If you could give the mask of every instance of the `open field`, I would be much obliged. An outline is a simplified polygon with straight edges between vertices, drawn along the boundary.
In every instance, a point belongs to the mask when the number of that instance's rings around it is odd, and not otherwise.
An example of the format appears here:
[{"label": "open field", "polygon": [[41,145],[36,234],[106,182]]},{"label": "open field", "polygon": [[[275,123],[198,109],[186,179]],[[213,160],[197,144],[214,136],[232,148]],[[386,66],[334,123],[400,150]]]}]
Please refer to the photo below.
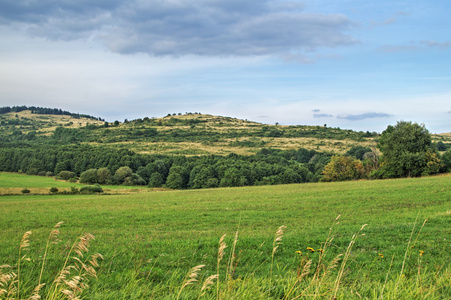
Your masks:
[{"label": "open field", "polygon": [[[0,237],[0,264],[15,265],[17,261],[20,238],[24,232],[31,230],[31,249],[27,254],[33,262],[23,262],[23,272],[25,281],[38,276],[47,237],[53,225],[63,220],[60,239],[64,241],[50,249],[45,279],[54,278],[72,242],[83,232],[92,233],[96,238],[91,247],[93,251],[103,254],[104,259],[98,270],[98,279],[91,280],[89,289],[84,292],[86,299],[176,299],[184,277],[190,268],[201,264],[205,265],[198,279],[202,282],[208,276],[216,273],[218,241],[224,233],[227,246],[221,268],[221,298],[230,299],[227,289],[238,299],[280,299],[287,294],[299,268],[312,258],[312,270],[317,263],[331,226],[337,216],[342,215],[332,231],[333,237],[322,260],[329,262],[338,254],[344,254],[353,236],[364,224],[368,224],[358,237],[345,265],[338,295],[340,299],[359,299],[358,295],[372,299],[378,299],[387,277],[386,294],[395,299],[421,298],[428,294],[428,299],[445,299],[451,295],[450,261],[451,257],[451,175],[412,179],[270,186],[220,189],[157,192],[149,189],[136,194],[110,195],[22,195],[0,197]],[[224,286],[227,261],[233,251],[233,240],[238,229],[238,238],[235,253],[232,279]],[[285,233],[272,261],[274,234],[281,224],[286,226]],[[197,299],[201,286],[188,286],[180,299]],[[330,298],[332,291],[325,276],[322,293]],[[403,280],[396,295],[394,289],[403,269]],[[217,299],[214,287],[204,298]],[[339,272],[338,267],[331,271],[334,280]],[[309,254],[307,246],[317,250]],[[306,279],[312,280],[312,273]]]},{"label": "open field", "polygon": [[[73,187],[79,188],[87,184],[73,183],[61,180],[57,180],[52,177],[36,176],[31,176],[23,174],[0,172],[0,195],[17,195],[22,194],[22,190],[26,188],[30,190],[30,194],[49,194],[50,187],[56,187],[60,191],[70,191],[72,186]],[[118,193],[132,193],[148,189],[144,187],[109,185],[104,185],[103,187],[104,192],[117,194]]]}]

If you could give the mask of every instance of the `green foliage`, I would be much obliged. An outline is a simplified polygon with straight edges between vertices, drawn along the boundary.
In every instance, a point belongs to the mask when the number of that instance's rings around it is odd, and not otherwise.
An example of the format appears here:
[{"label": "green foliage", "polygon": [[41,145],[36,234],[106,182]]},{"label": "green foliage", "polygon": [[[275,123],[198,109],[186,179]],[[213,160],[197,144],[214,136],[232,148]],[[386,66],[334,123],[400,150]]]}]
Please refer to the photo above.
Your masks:
[{"label": "green foliage", "polygon": [[74,172],[68,171],[62,171],[58,173],[58,177],[62,179],[62,180],[66,180],[66,181],[72,178],[74,178],[75,174]]},{"label": "green foliage", "polygon": [[241,175],[238,169],[234,167],[227,169],[219,184],[222,187],[231,187],[244,186],[246,181],[245,177]]},{"label": "green foliage", "polygon": [[51,187],[50,189],[50,193],[52,193],[53,194],[58,192],[58,188],[54,187]]},{"label": "green foliage", "polygon": [[172,166],[170,170],[166,182],[166,187],[173,189],[181,189],[186,188],[187,180],[187,170],[180,166]]},{"label": "green foliage", "polygon": [[90,186],[84,186],[79,189],[79,192],[82,194],[90,194],[99,193],[103,193],[103,189],[98,185],[94,185]]},{"label": "green foliage", "polygon": [[344,154],[347,155],[352,156],[355,158],[362,161],[364,160],[364,157],[366,153],[372,152],[372,150],[370,148],[362,146],[358,145],[360,146],[354,146]]},{"label": "green foliage", "polygon": [[150,177],[148,185],[150,187],[162,187],[162,186],[164,183],[164,179],[162,175],[158,172],[154,172]]},{"label": "green foliage", "polygon": [[120,184],[124,183],[125,179],[133,174],[133,170],[129,167],[127,166],[123,166],[116,170],[115,174],[114,175],[114,181],[116,184]]},{"label": "green foliage", "polygon": [[362,163],[358,160],[352,158],[348,156],[333,156],[328,164],[324,168],[322,181],[342,181],[358,179],[362,177],[363,169]]},{"label": "green foliage", "polygon": [[384,177],[415,177],[424,174],[433,174],[438,172],[440,168],[440,162],[432,146],[431,135],[424,125],[420,125],[416,123],[402,121],[393,126],[388,126],[386,130],[381,135],[378,146],[383,154],[383,160],[382,167],[378,172]]},{"label": "green foliage", "polygon": [[106,184],[110,183],[112,178],[111,173],[109,169],[105,167],[101,168],[99,168],[96,173],[96,175],[97,183],[102,184]]},{"label": "green foliage", "polygon": [[443,162],[445,170],[448,172],[451,172],[451,149],[449,149],[442,155],[441,160]]},{"label": "green foliage", "polygon": [[94,184],[98,182],[97,173],[97,169],[90,169],[86,171],[80,174],[80,183]]},{"label": "green foliage", "polygon": [[30,193],[30,190],[25,188],[25,190],[24,188],[21,192],[24,194],[26,194]]}]

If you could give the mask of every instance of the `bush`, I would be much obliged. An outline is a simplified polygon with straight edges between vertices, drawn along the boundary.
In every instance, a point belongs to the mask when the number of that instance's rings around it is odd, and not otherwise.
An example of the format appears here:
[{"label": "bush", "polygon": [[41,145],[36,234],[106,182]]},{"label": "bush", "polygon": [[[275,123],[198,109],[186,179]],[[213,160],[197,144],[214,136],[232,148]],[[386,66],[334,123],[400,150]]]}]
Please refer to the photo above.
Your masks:
[{"label": "bush", "polygon": [[86,171],[80,174],[80,183],[84,183],[93,184],[97,183],[97,169],[90,169]]},{"label": "bush", "polygon": [[91,186],[84,186],[80,188],[80,193],[83,194],[90,194],[99,193],[103,193],[103,189],[98,185],[95,185]]},{"label": "bush", "polygon": [[23,194],[27,194],[30,193],[30,190],[26,188],[21,191]]},{"label": "bush", "polygon": [[75,173],[70,171],[62,171],[60,172],[59,172],[57,176],[61,179],[66,181],[69,180],[75,176]]},{"label": "bush", "polygon": [[50,177],[54,175],[54,173],[49,171],[47,172],[46,172],[45,176]]},{"label": "bush", "polygon": [[59,190],[55,187],[51,187],[53,188],[50,188],[50,192],[53,193],[57,193],[58,191]]}]

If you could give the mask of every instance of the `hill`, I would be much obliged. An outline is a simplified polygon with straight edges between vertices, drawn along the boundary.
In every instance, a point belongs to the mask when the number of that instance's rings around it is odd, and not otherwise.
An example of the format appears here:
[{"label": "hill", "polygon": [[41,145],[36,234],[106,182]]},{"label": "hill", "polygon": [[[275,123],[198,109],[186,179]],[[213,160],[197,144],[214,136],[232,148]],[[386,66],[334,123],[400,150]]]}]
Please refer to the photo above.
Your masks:
[{"label": "hill", "polygon": [[[30,110],[21,108],[0,114],[0,171],[25,173],[32,175],[53,176],[65,171],[63,178],[75,180],[79,177],[82,183],[110,183],[128,185],[148,185],[152,187],[163,186],[176,189],[278,184],[287,183],[318,182],[323,176],[323,170],[334,154],[345,154],[361,161],[356,173],[349,178],[370,178],[371,173],[377,166],[377,156],[376,144],[380,134],[367,132],[358,132],[323,126],[293,126],[267,125],[240,119],[196,113],[174,114],[159,118],[146,118],[120,122],[105,122],[100,118],[66,112],[56,109],[34,108]],[[447,149],[451,137],[446,135],[436,135],[437,146]],[[366,161],[363,156],[369,152],[375,159]],[[97,170],[104,175],[96,174]]]},{"label": "hill", "polygon": [[120,147],[124,146],[133,151],[145,154],[194,155],[206,155],[211,154],[226,155],[232,153],[247,155],[254,154],[263,148],[271,148],[284,150],[304,148],[312,150],[342,153],[357,145],[370,147],[375,145],[376,133],[361,132],[316,126],[293,126],[269,125],[228,117],[216,116],[193,113],[171,115],[161,118],[147,118],[128,121],[110,123],[98,120],[101,118],[75,117],[69,114],[63,115],[36,114],[29,110],[24,110],[17,112],[9,112],[0,115],[1,129],[0,137],[3,142],[9,142],[23,140],[41,142],[47,137],[55,134],[61,137],[58,143],[63,144],[79,143],[100,146]]}]

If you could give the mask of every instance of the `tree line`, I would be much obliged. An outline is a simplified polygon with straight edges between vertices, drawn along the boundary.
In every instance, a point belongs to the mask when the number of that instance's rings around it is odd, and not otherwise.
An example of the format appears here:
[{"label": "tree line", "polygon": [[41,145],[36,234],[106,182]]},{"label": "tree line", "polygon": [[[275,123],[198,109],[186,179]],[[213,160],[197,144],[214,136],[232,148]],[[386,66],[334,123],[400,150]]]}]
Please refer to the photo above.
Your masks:
[{"label": "tree line", "polygon": [[26,107],[28,106],[22,105],[24,106],[16,106],[10,107],[8,106],[4,107],[0,107],[0,114],[4,114],[12,112],[19,112],[27,110],[30,110],[32,114],[57,115],[67,115],[78,119],[81,118],[86,118],[95,120],[104,121],[104,119],[85,114],[73,113],[61,109],[53,108],[49,108],[30,106]]},{"label": "tree line", "polygon": [[256,154],[249,156],[233,154],[226,156],[213,155],[188,157],[184,156],[148,155],[141,154],[125,149],[103,148],[81,145],[53,146],[45,145],[45,147],[0,148],[0,170],[10,172],[21,172],[31,175],[39,175],[48,176],[59,175],[63,179],[68,180],[79,177],[81,183],[88,183],[138,185],[148,185],[154,187],[164,186],[177,189],[215,187],[260,185],[309,182],[318,182],[325,165],[329,162],[332,155],[304,149],[285,151],[273,149],[263,149]]}]

